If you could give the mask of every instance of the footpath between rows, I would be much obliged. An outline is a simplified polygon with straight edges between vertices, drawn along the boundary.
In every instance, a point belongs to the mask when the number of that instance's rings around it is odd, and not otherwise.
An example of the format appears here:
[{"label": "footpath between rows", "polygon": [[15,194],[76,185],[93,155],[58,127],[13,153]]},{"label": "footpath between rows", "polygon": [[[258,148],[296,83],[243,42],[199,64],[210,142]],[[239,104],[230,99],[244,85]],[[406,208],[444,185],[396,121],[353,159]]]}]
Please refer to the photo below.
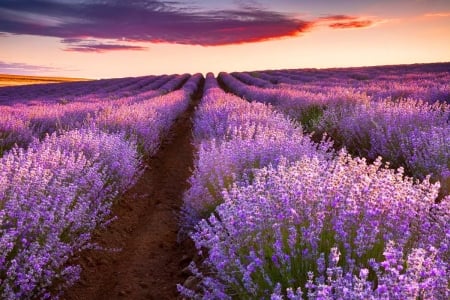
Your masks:
[{"label": "footpath between rows", "polygon": [[113,210],[113,214],[119,218],[109,226],[96,234],[93,241],[105,248],[120,248],[120,251],[108,251],[86,250],[78,259],[82,267],[81,280],[64,294],[63,299],[71,300],[100,299],[176,299],[178,295],[176,284],[184,282],[189,275],[182,271],[189,263],[194,252],[193,246],[188,240],[182,244],[177,243],[177,236],[179,225],[176,215],[182,204],[182,194],[188,187],[188,179],[193,169],[194,149],[192,142],[192,119],[194,111],[202,96],[202,85],[187,110],[177,119],[168,136],[163,142],[158,153],[148,161],[148,168],[136,185],[121,198]]}]

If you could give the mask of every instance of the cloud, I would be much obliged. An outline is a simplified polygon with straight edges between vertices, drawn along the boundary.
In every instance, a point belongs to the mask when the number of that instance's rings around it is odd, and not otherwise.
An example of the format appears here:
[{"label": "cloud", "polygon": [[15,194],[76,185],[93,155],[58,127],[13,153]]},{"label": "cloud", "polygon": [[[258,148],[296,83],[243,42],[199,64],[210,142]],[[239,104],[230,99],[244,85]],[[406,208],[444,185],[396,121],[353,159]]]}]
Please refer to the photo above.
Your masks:
[{"label": "cloud", "polygon": [[318,18],[319,23],[320,22],[325,21],[323,22],[332,21],[349,21],[358,19],[358,17],[345,15],[329,15],[325,16]]},{"label": "cloud", "polygon": [[438,13],[428,13],[423,16],[427,17],[450,17],[450,12],[442,12]]},{"label": "cloud", "polygon": [[373,24],[373,21],[369,20],[360,20],[362,21],[358,21],[338,22],[327,25],[331,28],[336,29],[355,28],[369,27],[370,26]]},{"label": "cloud", "polygon": [[[0,31],[16,34],[25,34],[56,37],[66,40],[78,39],[78,45],[68,46],[68,51],[103,52],[109,50],[145,50],[145,47],[124,44],[123,42],[136,42],[169,43],[211,46],[256,42],[295,36],[309,31],[319,22],[336,21],[332,28],[364,27],[368,21],[357,20],[357,17],[337,16],[326,17],[313,20],[300,20],[288,14],[271,11],[257,5],[256,1],[248,1],[234,9],[206,10],[193,6],[186,7],[185,3],[180,1],[132,0],[127,1],[111,0],[72,1],[62,0],[1,0],[0,5]],[[97,45],[82,41],[89,39],[104,39],[117,41],[113,44],[98,43]]]},{"label": "cloud", "polygon": [[76,45],[68,47],[64,49],[65,51],[82,52],[92,52],[101,53],[111,51],[129,50],[140,51],[148,49],[147,47],[137,46],[128,45],[116,44],[79,44],[81,45]]},{"label": "cloud", "polygon": [[37,65],[32,65],[24,63],[12,62],[8,62],[0,61],[0,73],[13,74],[19,73],[22,74],[32,74],[46,72],[54,72],[61,71],[61,69],[52,67]]},{"label": "cloud", "polygon": [[366,18],[368,17],[364,18],[354,16],[342,15],[330,15],[321,17],[317,20],[316,24],[321,25],[325,25],[331,28],[336,29],[361,28],[369,27],[377,23],[381,23],[383,21]]},{"label": "cloud", "polygon": [[124,44],[120,44],[112,42],[103,43],[96,40],[90,39],[70,38],[62,39],[61,43],[68,44],[68,46],[62,50],[72,52],[99,53],[114,51],[120,51],[127,50],[138,51],[147,50],[147,47],[132,45]]}]

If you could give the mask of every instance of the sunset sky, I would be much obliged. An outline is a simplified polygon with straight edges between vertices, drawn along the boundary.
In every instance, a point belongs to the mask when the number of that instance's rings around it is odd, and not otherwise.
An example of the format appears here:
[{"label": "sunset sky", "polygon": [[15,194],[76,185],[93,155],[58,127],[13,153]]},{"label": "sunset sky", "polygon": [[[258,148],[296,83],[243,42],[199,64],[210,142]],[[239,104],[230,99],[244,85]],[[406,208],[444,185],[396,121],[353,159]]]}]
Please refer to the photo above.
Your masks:
[{"label": "sunset sky", "polygon": [[119,77],[158,74],[256,70],[294,68],[318,68],[450,61],[450,0],[295,0],[215,1],[199,0],[195,1],[113,0],[0,0],[0,73],[95,78]]}]

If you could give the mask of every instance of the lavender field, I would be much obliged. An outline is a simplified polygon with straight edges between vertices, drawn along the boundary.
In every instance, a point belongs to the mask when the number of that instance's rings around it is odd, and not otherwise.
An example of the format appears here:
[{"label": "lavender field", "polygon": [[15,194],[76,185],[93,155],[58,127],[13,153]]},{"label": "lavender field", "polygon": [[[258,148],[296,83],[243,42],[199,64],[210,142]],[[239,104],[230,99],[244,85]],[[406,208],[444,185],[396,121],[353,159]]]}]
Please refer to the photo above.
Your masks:
[{"label": "lavender field", "polygon": [[194,161],[181,206],[175,208],[178,242],[170,246],[175,249],[191,240],[195,247],[187,260],[188,267],[179,266],[180,272],[190,273],[173,288],[182,298],[197,299],[450,299],[450,63],[334,69],[302,69],[206,74],[164,75],[0,88],[0,299],[64,298],[85,270],[77,261],[89,249],[107,253],[93,240],[100,230],[107,231],[112,222],[119,222],[112,213],[123,195],[144,177],[145,169],[156,168],[155,157],[162,151],[164,142],[173,138],[171,131],[193,105],[197,105],[192,115],[191,149],[179,148],[179,154],[193,150]]}]

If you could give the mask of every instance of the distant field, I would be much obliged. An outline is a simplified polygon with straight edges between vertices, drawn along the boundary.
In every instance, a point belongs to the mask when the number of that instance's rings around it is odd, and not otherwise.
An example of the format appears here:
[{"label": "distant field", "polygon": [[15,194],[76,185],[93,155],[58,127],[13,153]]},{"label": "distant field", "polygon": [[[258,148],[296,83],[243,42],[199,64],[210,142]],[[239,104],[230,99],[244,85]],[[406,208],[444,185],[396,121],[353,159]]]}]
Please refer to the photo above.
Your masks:
[{"label": "distant field", "polygon": [[[66,299],[126,298],[195,299],[449,299],[450,165],[450,63],[349,68],[268,70],[245,72],[194,74],[153,75],[61,83],[4,87],[0,91],[0,300],[56,298],[60,294]],[[100,245],[104,249],[122,249],[118,251],[99,251],[91,245]]]},{"label": "distant field", "polygon": [[33,84],[59,83],[60,82],[83,81],[87,81],[91,79],[77,78],[53,77],[28,76],[24,75],[18,75],[0,74],[0,87],[9,86],[13,86]]}]

